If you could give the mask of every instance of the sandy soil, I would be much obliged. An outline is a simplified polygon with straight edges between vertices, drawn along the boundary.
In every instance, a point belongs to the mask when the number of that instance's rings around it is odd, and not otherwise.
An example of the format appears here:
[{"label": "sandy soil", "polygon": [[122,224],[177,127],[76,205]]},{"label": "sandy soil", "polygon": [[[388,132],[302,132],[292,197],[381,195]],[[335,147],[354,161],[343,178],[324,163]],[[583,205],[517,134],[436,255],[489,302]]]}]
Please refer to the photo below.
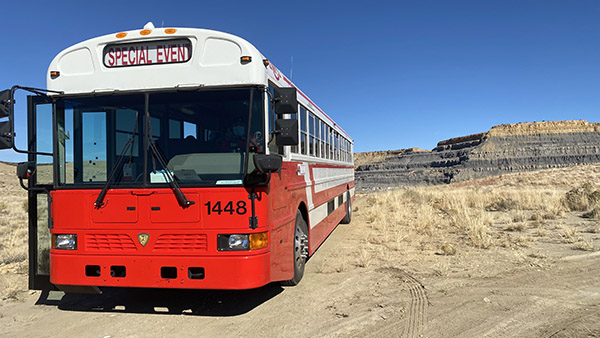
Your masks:
[{"label": "sandy soil", "polygon": [[[15,291],[0,301],[0,337],[162,337],[166,336],[231,337],[288,337],[600,337],[600,252],[573,250],[572,245],[549,239],[533,241],[522,247],[492,246],[489,250],[460,245],[455,255],[440,255],[431,250],[407,249],[405,255],[388,260],[374,258],[366,264],[357,264],[365,234],[370,231],[360,207],[367,197],[358,196],[353,222],[349,225],[340,225],[310,260],[303,281],[296,287],[281,287],[275,284],[249,291],[187,291],[144,289],[105,289],[103,295],[84,295]],[[0,264],[0,289],[16,284],[26,288],[26,271],[22,263]],[[582,228],[589,226],[590,221],[569,213],[558,222]],[[600,239],[600,234],[589,234],[594,244]]]}]

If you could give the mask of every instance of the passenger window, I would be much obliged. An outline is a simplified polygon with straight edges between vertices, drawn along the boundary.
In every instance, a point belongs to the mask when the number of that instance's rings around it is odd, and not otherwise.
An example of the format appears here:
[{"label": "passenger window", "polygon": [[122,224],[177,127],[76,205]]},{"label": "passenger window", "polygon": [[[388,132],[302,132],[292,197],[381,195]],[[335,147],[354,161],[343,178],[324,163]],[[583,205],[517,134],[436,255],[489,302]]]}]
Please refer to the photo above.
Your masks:
[{"label": "passenger window", "polygon": [[307,115],[306,117],[307,112],[305,108],[304,107],[300,107],[300,125],[301,135],[300,139],[301,147],[301,153],[306,155],[307,153],[307,149],[306,145],[307,141],[307,128],[306,123]]},{"label": "passenger window", "polygon": [[309,113],[309,147],[310,155],[315,155],[315,116],[311,113]]}]

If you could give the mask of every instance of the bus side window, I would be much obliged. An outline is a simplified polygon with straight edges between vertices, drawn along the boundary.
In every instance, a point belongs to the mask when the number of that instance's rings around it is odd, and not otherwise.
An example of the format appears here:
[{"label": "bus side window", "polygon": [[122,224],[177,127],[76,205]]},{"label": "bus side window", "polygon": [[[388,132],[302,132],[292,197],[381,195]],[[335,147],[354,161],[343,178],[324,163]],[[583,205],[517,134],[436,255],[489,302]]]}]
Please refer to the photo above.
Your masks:
[{"label": "bus side window", "polygon": [[309,113],[309,149],[310,155],[314,156],[315,154],[315,117],[313,113]]},{"label": "bus side window", "polygon": [[299,116],[300,122],[300,148],[301,154],[307,155],[307,149],[306,145],[307,141],[307,128],[306,124],[307,116],[307,111],[304,107],[300,106],[300,112]]}]

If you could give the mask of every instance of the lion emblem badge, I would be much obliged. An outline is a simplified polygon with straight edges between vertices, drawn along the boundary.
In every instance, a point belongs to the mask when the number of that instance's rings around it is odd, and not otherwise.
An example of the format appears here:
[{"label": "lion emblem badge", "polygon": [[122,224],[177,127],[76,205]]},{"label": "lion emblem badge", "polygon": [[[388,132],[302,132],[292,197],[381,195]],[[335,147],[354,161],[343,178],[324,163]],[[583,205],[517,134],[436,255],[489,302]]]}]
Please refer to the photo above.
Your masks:
[{"label": "lion emblem badge", "polygon": [[141,233],[139,234],[138,235],[138,239],[140,243],[143,247],[145,247],[149,240],[149,234],[145,233]]}]

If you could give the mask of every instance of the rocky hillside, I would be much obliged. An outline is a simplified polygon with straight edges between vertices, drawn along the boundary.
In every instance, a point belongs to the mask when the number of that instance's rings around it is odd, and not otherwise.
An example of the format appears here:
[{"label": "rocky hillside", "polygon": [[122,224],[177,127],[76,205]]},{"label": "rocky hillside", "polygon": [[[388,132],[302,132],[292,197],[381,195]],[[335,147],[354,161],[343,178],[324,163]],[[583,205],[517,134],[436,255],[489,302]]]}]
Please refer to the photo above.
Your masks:
[{"label": "rocky hillside", "polygon": [[563,167],[588,163],[600,163],[600,123],[589,123],[585,121],[559,121],[557,122],[538,122],[501,125],[491,128],[488,132],[449,139],[439,142],[436,148],[426,151],[414,148],[405,150],[363,153],[356,155],[356,180],[358,188],[363,190],[380,189],[397,186],[439,184],[461,181],[506,173]]}]

